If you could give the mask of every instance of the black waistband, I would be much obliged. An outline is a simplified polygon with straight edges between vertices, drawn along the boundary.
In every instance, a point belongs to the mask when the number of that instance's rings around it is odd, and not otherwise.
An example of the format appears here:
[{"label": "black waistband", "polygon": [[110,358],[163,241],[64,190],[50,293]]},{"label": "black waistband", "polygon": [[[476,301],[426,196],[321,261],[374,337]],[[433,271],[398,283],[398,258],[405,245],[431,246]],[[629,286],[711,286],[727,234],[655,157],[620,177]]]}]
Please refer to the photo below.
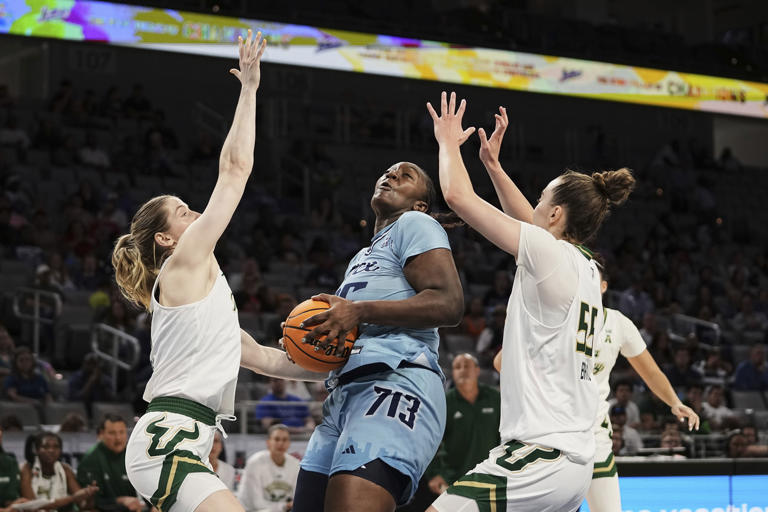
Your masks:
[{"label": "black waistband", "polygon": [[[338,386],[342,386],[352,381],[375,374],[389,372],[394,370],[390,366],[384,363],[371,363],[373,364],[364,365],[345,373],[338,377]],[[406,361],[401,361],[397,368],[417,368],[431,371],[440,377],[440,373],[429,367]]]}]

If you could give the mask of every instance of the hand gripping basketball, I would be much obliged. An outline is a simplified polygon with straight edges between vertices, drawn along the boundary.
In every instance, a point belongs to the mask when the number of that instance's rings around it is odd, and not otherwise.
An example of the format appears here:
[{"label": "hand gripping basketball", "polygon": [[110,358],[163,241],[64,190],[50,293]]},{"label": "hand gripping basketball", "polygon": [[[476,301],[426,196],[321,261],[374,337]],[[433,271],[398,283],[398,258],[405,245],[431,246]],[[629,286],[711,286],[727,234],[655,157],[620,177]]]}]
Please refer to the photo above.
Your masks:
[{"label": "hand gripping basketball", "polygon": [[[330,322],[327,314],[332,306],[329,302],[318,300],[308,299],[295,307],[288,316],[283,327],[283,344],[290,359],[303,368],[314,372],[326,372],[343,366],[348,358],[358,334],[357,326],[345,333],[343,347],[339,347],[339,338],[343,333],[338,330],[332,331],[330,326],[324,325]],[[324,315],[310,322],[307,320],[320,314]],[[319,327],[313,329],[314,324]],[[328,339],[329,334],[334,337]]]}]

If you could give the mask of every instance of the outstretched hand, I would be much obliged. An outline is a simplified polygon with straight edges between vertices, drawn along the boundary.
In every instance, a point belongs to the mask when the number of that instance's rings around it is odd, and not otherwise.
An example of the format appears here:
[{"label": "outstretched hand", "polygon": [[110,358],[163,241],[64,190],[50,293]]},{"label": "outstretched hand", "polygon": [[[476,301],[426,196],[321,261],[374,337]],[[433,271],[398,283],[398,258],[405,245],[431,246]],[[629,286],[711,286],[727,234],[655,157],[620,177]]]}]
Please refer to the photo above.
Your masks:
[{"label": "outstretched hand", "polygon": [[245,42],[241,36],[238,36],[239,56],[239,69],[233,68],[229,72],[236,76],[241,83],[243,87],[249,87],[255,90],[258,89],[260,82],[260,62],[266,47],[266,39],[263,38],[261,32],[257,32],[255,39],[250,28]]},{"label": "outstretched hand", "polygon": [[447,100],[447,95],[444,90],[441,95],[441,113],[439,117],[429,101],[427,104],[427,109],[434,122],[434,133],[437,141],[441,146],[445,144],[455,144],[459,146],[465,142],[471,134],[475,132],[475,127],[470,127],[466,129],[462,129],[462,121],[464,112],[466,108],[466,100],[462,99],[457,111],[456,104],[456,93],[451,91],[449,104]]},{"label": "outstretched hand", "polygon": [[698,431],[700,423],[700,419],[696,412],[689,407],[682,404],[679,404],[671,407],[671,411],[682,423],[687,419],[689,431],[696,429]]},{"label": "outstretched hand", "polygon": [[479,156],[486,168],[498,164],[501,145],[505,131],[509,123],[505,107],[499,107],[499,114],[495,114],[495,128],[490,138],[487,138],[485,130],[481,127],[478,131],[481,145],[480,147]]}]

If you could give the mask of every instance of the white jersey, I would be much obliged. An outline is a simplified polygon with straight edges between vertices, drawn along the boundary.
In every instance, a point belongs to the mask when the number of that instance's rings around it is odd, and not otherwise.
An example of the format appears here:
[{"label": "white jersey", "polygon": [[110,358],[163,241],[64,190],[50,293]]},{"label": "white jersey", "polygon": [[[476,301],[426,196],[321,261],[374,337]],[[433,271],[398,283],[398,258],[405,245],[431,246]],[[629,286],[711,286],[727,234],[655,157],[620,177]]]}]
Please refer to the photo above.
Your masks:
[{"label": "white jersey", "polygon": [[605,308],[605,319],[603,329],[600,333],[595,348],[595,355],[594,376],[597,386],[600,400],[596,417],[595,429],[598,429],[607,416],[610,405],[607,399],[610,393],[610,384],[608,379],[620,352],[625,358],[637,357],[646,349],[646,345],[637,328],[630,319],[617,310]]},{"label": "white jersey", "polygon": [[502,444],[514,440],[562,450],[569,459],[580,464],[591,463],[594,453],[594,437],[592,430],[598,402],[597,389],[592,377],[594,335],[602,330],[603,318],[599,271],[587,251],[562,240],[557,240],[544,229],[522,222],[517,260],[518,266],[507,310],[502,355],[501,390],[502,402],[500,432]]},{"label": "white jersey", "polygon": [[159,304],[155,297],[160,275],[153,286],[150,311],[152,315],[151,330],[152,347],[150,356],[153,372],[142,397],[148,402],[157,397],[181,397],[197,402],[220,414],[233,414],[235,391],[241,356],[239,318],[233,295],[223,272],[217,278],[209,294],[199,301],[181,306],[169,307]]},{"label": "white jersey", "polygon": [[239,487],[238,497],[247,512],[259,511],[284,512],[286,500],[293,498],[300,467],[298,459],[289,454],[285,454],[285,463],[279,467],[272,459],[267,449],[256,453],[247,460]]}]

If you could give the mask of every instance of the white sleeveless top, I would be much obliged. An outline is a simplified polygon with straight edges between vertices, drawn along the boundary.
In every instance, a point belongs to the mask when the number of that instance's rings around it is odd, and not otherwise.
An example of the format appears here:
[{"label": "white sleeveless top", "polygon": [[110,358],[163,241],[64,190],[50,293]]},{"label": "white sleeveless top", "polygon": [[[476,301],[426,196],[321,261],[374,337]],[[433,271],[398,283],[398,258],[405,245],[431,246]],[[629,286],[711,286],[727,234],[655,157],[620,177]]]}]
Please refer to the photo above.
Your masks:
[{"label": "white sleeveless top", "polygon": [[610,407],[607,400],[610,393],[609,377],[620,352],[626,358],[636,357],[646,350],[646,346],[636,326],[618,310],[605,308],[605,320],[603,329],[600,333],[596,347],[594,372],[594,377],[597,383],[600,400],[595,424],[595,430],[600,430],[600,426],[607,417]]},{"label": "white sleeveless top", "polygon": [[54,475],[46,477],[43,474],[39,457],[35,457],[31,473],[31,486],[36,498],[41,499],[56,500],[68,496],[67,481],[65,469],[60,461],[54,462]]},{"label": "white sleeveless top", "polygon": [[155,297],[160,275],[170,258],[163,265],[153,287],[150,310],[152,314],[151,329],[152,344],[150,357],[153,373],[146,387],[143,398],[148,402],[157,397],[180,397],[195,401],[220,414],[233,414],[235,391],[241,356],[239,318],[233,295],[224,275],[221,271],[208,295],[199,301],[181,306],[169,307],[160,304]]},{"label": "white sleeveless top", "polygon": [[584,464],[592,460],[595,446],[592,428],[596,414],[598,394],[593,377],[593,353],[596,334],[602,330],[603,315],[599,276],[595,263],[574,245],[554,238],[550,233],[533,225],[522,223],[516,273],[507,311],[502,352],[500,437],[503,443],[514,440],[560,450],[573,462]]}]

